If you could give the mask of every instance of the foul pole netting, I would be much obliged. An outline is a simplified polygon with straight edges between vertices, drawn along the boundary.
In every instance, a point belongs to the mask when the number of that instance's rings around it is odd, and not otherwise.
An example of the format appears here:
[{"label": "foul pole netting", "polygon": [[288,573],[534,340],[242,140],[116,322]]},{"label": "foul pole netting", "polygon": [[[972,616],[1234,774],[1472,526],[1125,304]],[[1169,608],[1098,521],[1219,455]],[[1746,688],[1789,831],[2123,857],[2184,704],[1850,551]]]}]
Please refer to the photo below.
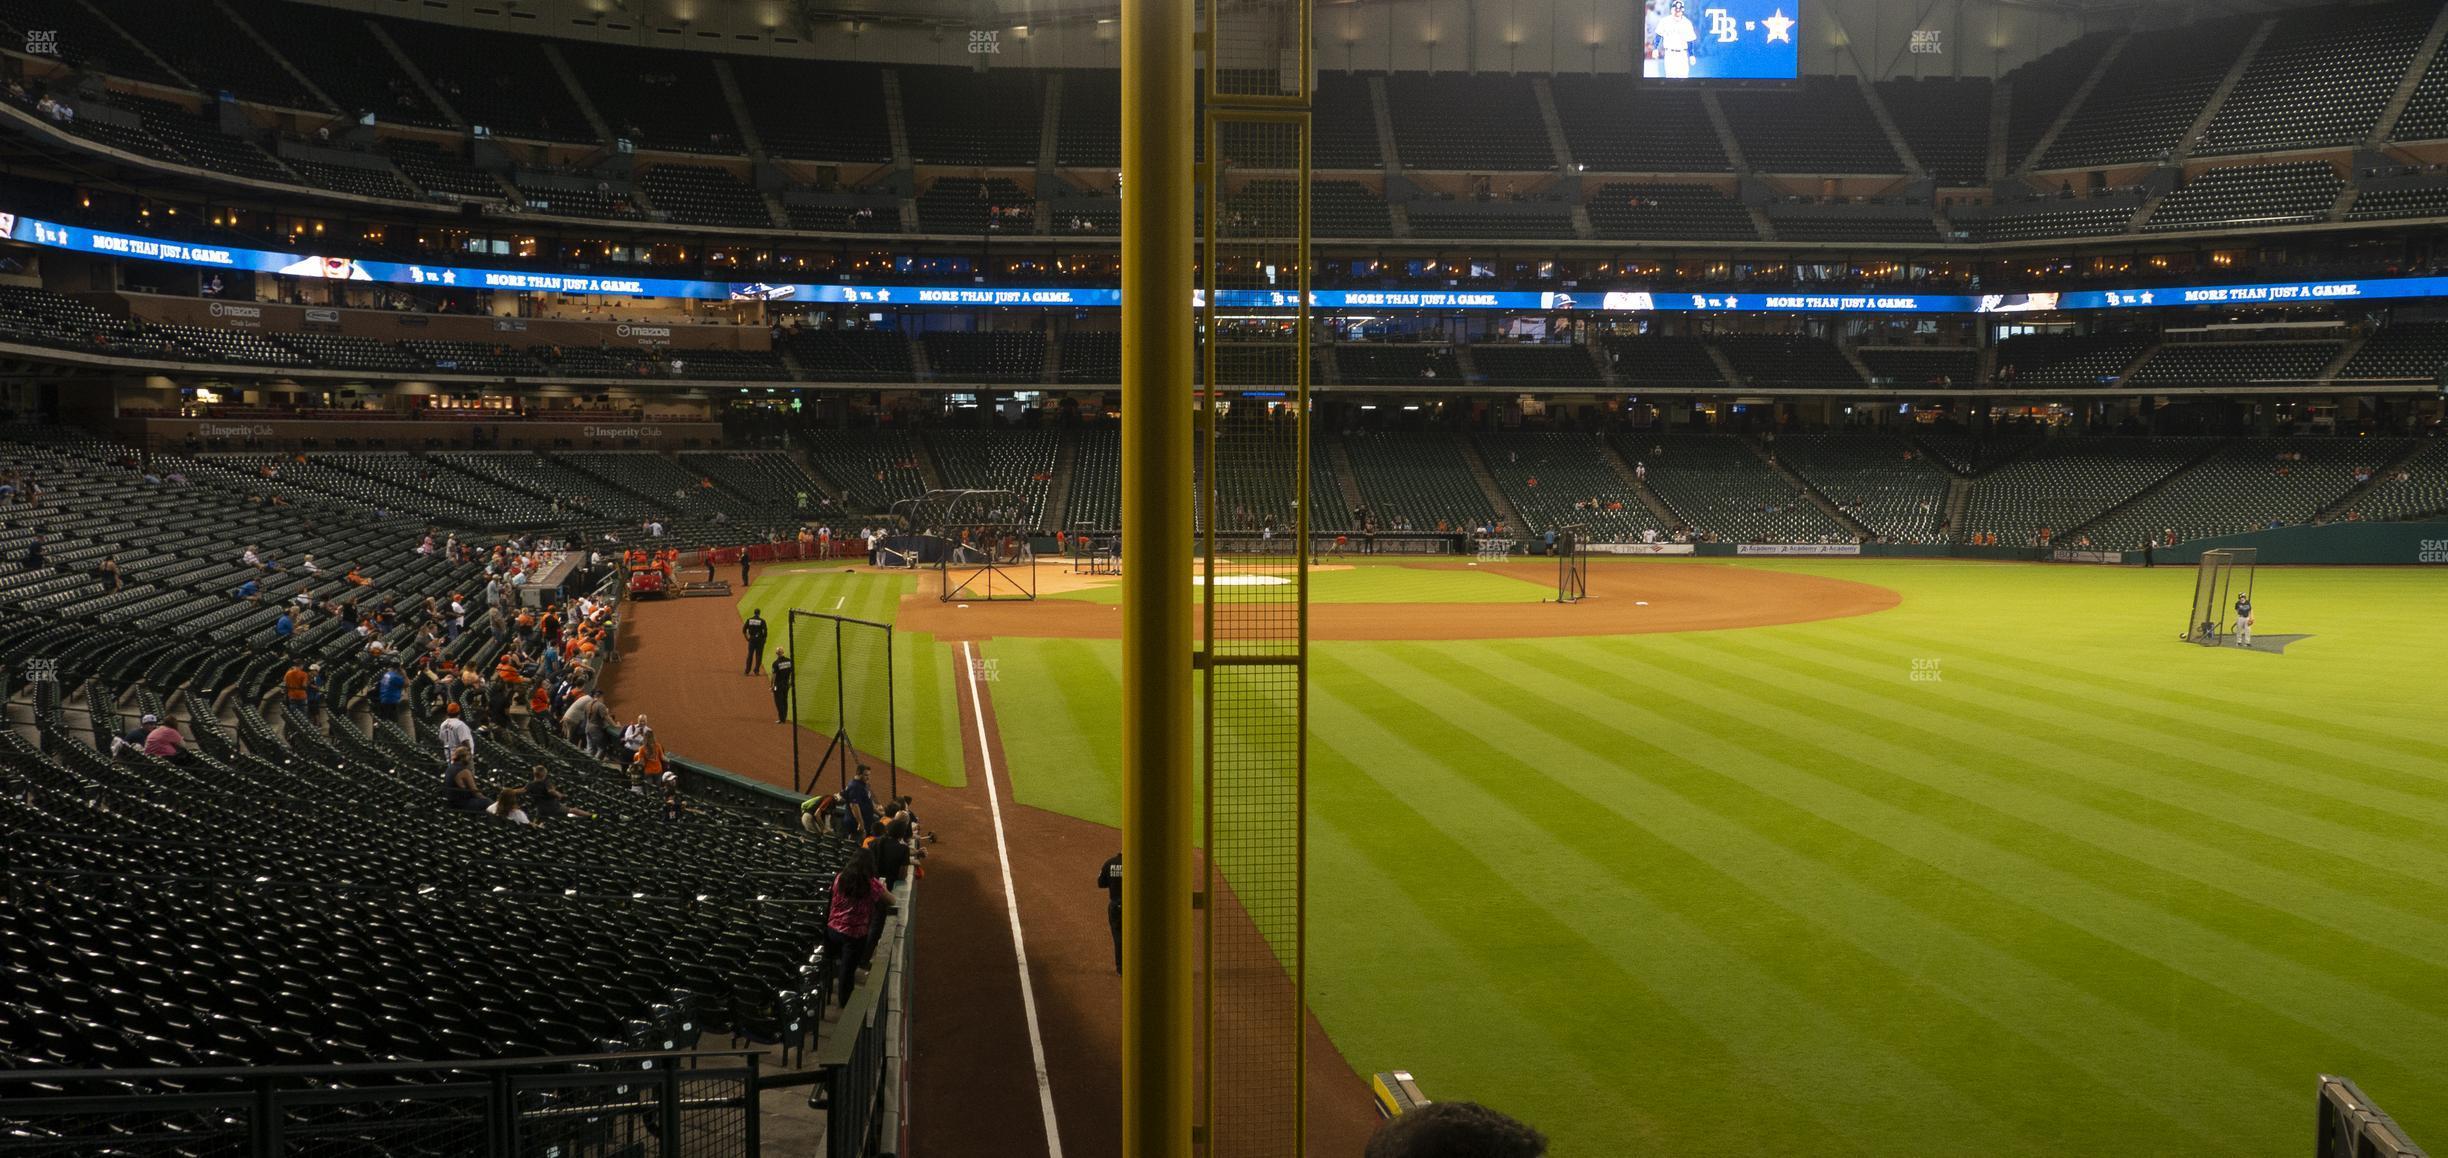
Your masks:
[{"label": "foul pole netting", "polygon": [[[1297,1158],[1305,1152],[1305,747],[1308,567],[1311,542],[1308,405],[1313,346],[1308,306],[1310,81],[1308,0],[1211,0],[1206,6],[1203,307],[1200,332],[1199,482],[1204,794],[1207,836],[1201,927],[1205,961],[1200,1007],[1204,1049],[1205,1154],[1211,1158]],[[1221,290],[1273,291],[1275,306],[1219,311],[1214,305]]]}]

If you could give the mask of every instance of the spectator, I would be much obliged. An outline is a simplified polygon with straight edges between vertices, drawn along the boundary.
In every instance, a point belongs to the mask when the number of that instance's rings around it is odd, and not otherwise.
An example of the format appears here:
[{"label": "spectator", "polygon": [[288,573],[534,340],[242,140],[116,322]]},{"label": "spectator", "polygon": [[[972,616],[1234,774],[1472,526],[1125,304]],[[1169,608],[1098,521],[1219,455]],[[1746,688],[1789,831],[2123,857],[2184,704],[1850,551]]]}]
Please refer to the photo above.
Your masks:
[{"label": "spectator", "polygon": [[629,759],[634,759],[636,754],[652,735],[647,716],[641,713],[622,733],[622,745]]},{"label": "spectator", "polygon": [[841,794],[842,805],[854,810],[862,834],[874,832],[877,824],[878,808],[869,783],[869,770],[867,766],[861,765],[856,768],[852,779]]},{"label": "spectator", "polygon": [[497,729],[507,727],[510,722],[511,712],[515,699],[515,683],[518,677],[515,669],[506,665],[486,684],[485,695],[489,726]]},{"label": "spectator", "polygon": [[880,835],[869,841],[869,847],[873,850],[877,874],[891,887],[902,885],[913,858],[909,819],[892,806]]},{"label": "spectator", "polygon": [[1396,1117],[1379,1128],[1367,1144],[1363,1158],[1540,1158],[1547,1153],[1547,1139],[1538,1131],[1503,1114],[1472,1102],[1433,1102]]},{"label": "spectator", "polygon": [[587,722],[587,743],[590,754],[600,759],[609,757],[615,747],[615,721],[608,704],[598,697],[592,714]]},{"label": "spectator", "polygon": [[566,795],[554,785],[544,764],[531,765],[530,780],[524,789],[524,803],[537,823],[564,817],[592,819],[594,815],[591,811],[570,807],[566,803]]},{"label": "spectator", "polygon": [[632,755],[633,770],[635,775],[648,782],[663,782],[668,773],[665,749],[649,729],[641,744]]},{"label": "spectator", "polygon": [[293,662],[283,676],[286,698],[290,706],[302,708],[307,706],[311,676],[304,662]]},{"label": "spectator", "polygon": [[487,811],[490,806],[474,777],[472,749],[462,746],[452,750],[448,758],[444,780],[446,806],[464,811]]},{"label": "spectator", "polygon": [[472,756],[474,745],[474,732],[462,715],[462,709],[459,703],[453,702],[446,705],[445,718],[438,730],[438,738],[446,757],[462,748],[466,748]]},{"label": "spectator", "polygon": [[159,716],[146,713],[135,727],[129,729],[114,738],[110,748],[110,755],[114,757],[130,752],[142,752],[145,748],[150,732],[159,722]]},{"label": "spectator", "polygon": [[523,825],[531,823],[531,818],[522,806],[524,790],[514,787],[503,787],[496,792],[493,802],[486,810],[488,814],[505,819],[514,824]]},{"label": "spectator", "polygon": [[597,700],[593,693],[582,690],[571,699],[562,713],[560,720],[563,736],[572,743],[587,747],[591,750],[592,746],[587,739],[587,724],[594,712]]},{"label": "spectator", "polygon": [[825,794],[804,800],[801,806],[801,828],[814,835],[841,831],[840,819],[843,813],[838,796],[834,794]]},{"label": "spectator", "polygon": [[122,590],[123,584],[121,569],[114,554],[106,556],[97,569],[107,593],[116,593]]},{"label": "spectator", "polygon": [[[833,879],[825,941],[832,962],[838,995],[837,1004],[846,1006],[871,946],[870,933],[882,908],[889,902],[890,893],[883,880],[876,875],[873,853],[862,847]],[[829,1003],[824,1020],[835,1020],[835,1005]]]},{"label": "spectator", "polygon": [[677,821],[693,810],[688,807],[680,796],[677,783],[667,780],[663,787],[660,814],[665,821]]},{"label": "spectator", "polygon": [[183,764],[190,760],[184,745],[184,738],[175,728],[166,723],[157,721],[147,734],[143,746],[143,753],[148,756]]},{"label": "spectator", "polygon": [[38,534],[30,541],[23,559],[23,565],[26,570],[37,570],[46,566],[46,560],[43,539]]},{"label": "spectator", "polygon": [[408,723],[404,708],[408,683],[400,664],[395,661],[387,664],[375,682],[373,698],[378,716],[405,729]]},{"label": "spectator", "polygon": [[292,636],[295,630],[295,621],[291,612],[284,608],[276,618],[273,625],[273,629],[277,640],[286,643]]}]

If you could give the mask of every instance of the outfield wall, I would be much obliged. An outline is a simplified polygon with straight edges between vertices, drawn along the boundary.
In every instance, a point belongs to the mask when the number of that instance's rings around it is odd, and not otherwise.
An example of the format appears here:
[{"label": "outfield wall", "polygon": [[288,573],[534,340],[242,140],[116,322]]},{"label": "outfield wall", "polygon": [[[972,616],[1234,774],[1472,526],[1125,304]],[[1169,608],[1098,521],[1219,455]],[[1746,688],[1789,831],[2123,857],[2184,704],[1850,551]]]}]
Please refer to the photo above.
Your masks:
[{"label": "outfield wall", "polygon": [[2156,551],[2159,562],[2194,564],[2205,549],[2256,547],[2260,565],[2320,564],[2355,565],[2448,565],[2448,520],[2410,523],[2348,522],[2290,527],[2198,540]]},{"label": "outfield wall", "polygon": [[[2448,565],[2448,520],[2424,522],[2352,522],[2295,526],[2203,539],[2154,550],[2155,563],[2193,566],[2205,549],[2256,547],[2261,565]],[[2012,561],[2051,561],[2081,564],[2140,564],[2141,552],[1927,544],[1827,544],[1771,545],[1702,543],[1693,552],[1702,557],[1778,557],[1967,558]]]}]

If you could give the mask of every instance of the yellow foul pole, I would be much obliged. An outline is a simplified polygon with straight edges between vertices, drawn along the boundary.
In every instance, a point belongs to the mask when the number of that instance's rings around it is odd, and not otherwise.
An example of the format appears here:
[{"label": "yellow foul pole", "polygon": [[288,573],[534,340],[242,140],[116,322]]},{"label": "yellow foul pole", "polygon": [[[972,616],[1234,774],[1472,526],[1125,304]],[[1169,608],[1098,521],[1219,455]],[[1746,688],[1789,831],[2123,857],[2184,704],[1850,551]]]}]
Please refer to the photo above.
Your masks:
[{"label": "yellow foul pole", "polygon": [[1122,1152],[1135,1158],[1188,1158],[1192,1150],[1193,900],[1192,827],[1195,779],[1192,758],[1192,327],[1194,6],[1191,0],[1121,0],[1121,76],[1124,106],[1121,157],[1123,656],[1123,995]]}]

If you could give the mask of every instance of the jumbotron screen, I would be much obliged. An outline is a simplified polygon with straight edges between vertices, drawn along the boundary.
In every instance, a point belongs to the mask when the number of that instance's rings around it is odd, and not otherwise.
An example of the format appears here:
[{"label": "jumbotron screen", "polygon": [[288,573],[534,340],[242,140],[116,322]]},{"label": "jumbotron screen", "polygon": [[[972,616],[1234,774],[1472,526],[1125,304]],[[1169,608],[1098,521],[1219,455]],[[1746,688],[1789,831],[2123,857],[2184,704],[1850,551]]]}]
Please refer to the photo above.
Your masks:
[{"label": "jumbotron screen", "polygon": [[1660,80],[1795,80],[1799,74],[1800,17],[1803,0],[1641,0],[1644,10],[1643,77]]}]

